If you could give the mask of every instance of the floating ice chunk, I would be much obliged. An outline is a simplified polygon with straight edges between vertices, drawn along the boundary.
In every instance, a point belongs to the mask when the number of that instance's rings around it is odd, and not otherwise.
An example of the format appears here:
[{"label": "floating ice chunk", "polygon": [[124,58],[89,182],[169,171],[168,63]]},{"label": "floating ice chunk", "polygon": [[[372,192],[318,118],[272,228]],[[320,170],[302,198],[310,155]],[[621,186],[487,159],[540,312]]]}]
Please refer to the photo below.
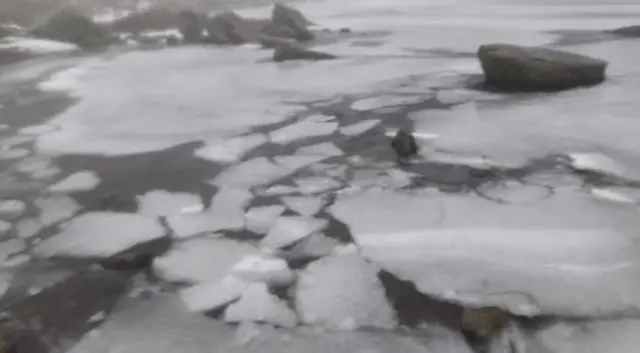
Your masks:
[{"label": "floating ice chunk", "polygon": [[532,184],[525,184],[515,181],[511,181],[501,184],[487,184],[479,188],[479,192],[483,195],[499,202],[513,203],[536,202],[548,197],[552,196],[552,191],[548,188],[544,186]]},{"label": "floating ice chunk", "polygon": [[404,105],[414,104],[424,100],[424,96],[409,96],[405,95],[401,96],[393,95],[386,95],[380,96],[367,98],[359,100],[355,102],[351,105],[351,109],[359,111],[364,111],[395,106]]},{"label": "floating ice chunk", "polygon": [[4,221],[0,220],[0,235],[1,235],[9,231],[12,227],[11,223]]},{"label": "floating ice chunk", "polygon": [[604,200],[621,203],[630,204],[635,204],[639,202],[639,200],[613,188],[591,188],[590,193],[595,197]]},{"label": "floating ice chunk", "polygon": [[345,126],[340,128],[340,133],[347,136],[355,136],[360,135],[370,130],[379,124],[381,120],[377,119],[369,119],[360,122]]},{"label": "floating ice chunk", "polygon": [[59,128],[55,125],[49,124],[44,124],[40,125],[36,125],[24,127],[18,130],[19,133],[27,135],[39,135],[47,133],[52,132],[58,129]]},{"label": "floating ice chunk", "polygon": [[136,245],[158,239],[164,236],[165,231],[157,219],[131,214],[111,212],[90,212],[81,215],[62,225],[59,233],[53,237],[45,240],[37,245],[34,249],[34,253],[40,257],[93,257],[106,258],[128,249]]},{"label": "floating ice chunk", "polygon": [[532,338],[532,342],[536,342],[545,348],[544,352],[555,353],[599,353],[603,352],[612,353],[635,353],[640,342],[640,338],[637,333],[640,332],[640,320],[636,319],[603,319],[605,320],[589,321],[572,324],[564,323],[558,323],[550,326],[534,334]]},{"label": "floating ice chunk", "polygon": [[231,270],[232,275],[248,282],[263,282],[275,285],[287,285],[292,283],[295,278],[295,274],[290,270],[286,261],[276,258],[269,258],[262,256],[247,256],[234,266]]},{"label": "floating ice chunk", "polygon": [[260,322],[269,323],[280,327],[291,328],[297,326],[297,317],[294,311],[289,308],[285,302],[269,292],[267,285],[263,283],[253,283],[243,293],[241,297],[237,302],[232,304],[226,309],[224,317],[225,321],[233,323],[244,322]]},{"label": "floating ice chunk", "polygon": [[251,150],[267,142],[268,140],[267,136],[263,134],[251,134],[253,135],[242,136],[233,138],[210,141],[206,142],[205,146],[196,150],[194,156],[215,162],[234,162],[239,160],[247,154]]},{"label": "floating ice chunk", "polygon": [[314,145],[302,147],[298,149],[297,154],[305,154],[329,156],[331,157],[336,156],[341,156],[344,152],[333,143],[329,142],[325,142]]},{"label": "floating ice chunk", "polygon": [[214,178],[211,183],[218,186],[232,186],[250,188],[260,185],[269,184],[294,172],[295,170],[291,168],[273,163],[264,157],[259,157],[228,168]]},{"label": "floating ice chunk", "polygon": [[286,167],[289,171],[288,175],[298,170],[306,167],[315,163],[329,158],[329,156],[323,155],[293,155],[289,156],[278,156],[274,158],[277,163],[281,165]]},{"label": "floating ice chunk", "polygon": [[304,196],[300,197],[296,196],[290,196],[288,197],[282,197],[281,199],[284,204],[291,210],[303,216],[312,216],[318,213],[327,202],[325,198],[321,197],[308,197]]},{"label": "floating ice chunk", "polygon": [[276,222],[277,220],[285,210],[285,207],[281,205],[272,205],[270,206],[263,206],[251,208],[245,215],[246,228],[251,231],[257,234],[267,234]]},{"label": "floating ice chunk", "polygon": [[308,259],[314,259],[330,255],[340,243],[337,239],[326,237],[323,233],[315,233],[294,245],[288,250],[280,252],[280,256],[289,260]]},{"label": "floating ice chunk", "polygon": [[13,219],[23,214],[26,208],[26,204],[22,201],[18,200],[4,200],[0,202],[0,217]]},{"label": "floating ice chunk", "polygon": [[68,193],[75,192],[88,191],[93,189],[97,187],[100,182],[100,179],[95,172],[91,171],[82,171],[69,175],[68,177],[49,187],[49,191],[58,193]]},{"label": "floating ice chunk", "polygon": [[0,160],[19,159],[27,156],[32,152],[27,149],[23,148],[0,148]]},{"label": "floating ice chunk", "polygon": [[23,239],[18,239],[14,238],[0,243],[0,267],[11,267],[15,265],[14,260],[18,257],[17,254],[25,250],[25,243]]},{"label": "floating ice chunk", "polygon": [[16,223],[15,227],[18,238],[26,239],[30,238],[38,234],[43,228],[43,226],[39,220],[34,218],[29,218],[25,219],[22,219]]},{"label": "floating ice chunk", "polygon": [[27,52],[35,54],[45,54],[78,50],[78,46],[73,44],[44,39],[21,37],[5,37],[0,42],[0,50],[8,50],[6,49],[16,50],[22,52]]},{"label": "floating ice chunk", "polygon": [[605,155],[597,153],[574,153],[569,155],[572,161],[572,166],[577,169],[591,171],[608,175],[610,175],[626,179],[636,180],[640,179],[638,175],[621,164],[617,161]]},{"label": "floating ice chunk", "polygon": [[181,39],[183,38],[183,36],[180,30],[176,28],[167,28],[169,29],[159,30],[149,30],[140,32],[139,35],[143,37],[154,38],[160,38],[173,37]]},{"label": "floating ice chunk", "polygon": [[330,135],[339,127],[337,122],[326,122],[326,116],[313,116],[284,127],[271,133],[270,138],[273,143],[282,144],[286,144],[299,139],[318,136]]},{"label": "floating ice chunk", "polygon": [[304,194],[312,194],[321,193],[328,190],[337,188],[341,186],[341,183],[331,178],[325,177],[310,177],[308,178],[304,178],[296,179],[295,182],[299,187],[299,191]]},{"label": "floating ice chunk", "polygon": [[51,196],[53,197],[39,198],[34,201],[35,206],[40,209],[40,223],[46,227],[68,219],[72,217],[81,210],[81,206],[73,199],[67,196]]},{"label": "floating ice chunk", "polygon": [[262,240],[260,244],[262,247],[275,250],[276,249],[288,246],[313,234],[322,230],[328,226],[328,221],[324,219],[298,216],[281,216],[266,237]]},{"label": "floating ice chunk", "polygon": [[225,277],[234,266],[245,257],[258,254],[259,250],[250,244],[222,238],[199,238],[177,244],[168,252],[154,259],[153,268],[156,274],[165,281],[174,282],[186,282],[190,283],[213,282],[218,281]]},{"label": "floating ice chunk", "polygon": [[397,323],[394,312],[386,298],[384,290],[377,276],[379,269],[364,260],[358,253],[354,254],[333,256],[324,258],[309,265],[300,275],[295,295],[295,302],[301,321],[307,324],[321,325],[336,329],[353,329],[365,326],[392,329]]},{"label": "floating ice chunk", "polygon": [[15,168],[18,172],[28,175],[35,179],[45,179],[50,178],[54,176],[60,172],[59,168],[53,165],[50,160],[43,160],[35,158],[33,159],[26,159],[18,163]]},{"label": "floating ice chunk", "polygon": [[218,309],[232,302],[241,297],[242,293],[248,288],[249,283],[243,281],[232,276],[228,276],[219,281],[203,283],[196,285],[180,291],[180,297],[190,311],[199,312],[204,312]]},{"label": "floating ice chunk", "polygon": [[213,232],[225,229],[228,230],[239,230],[243,228],[245,224],[244,210],[253,196],[248,190],[228,188],[225,187],[220,189],[212,199],[210,208],[202,212],[194,214],[173,215],[167,218],[167,222],[177,237],[184,238],[208,232]]},{"label": "floating ice chunk", "polygon": [[188,193],[174,193],[163,190],[153,190],[137,197],[139,205],[138,209],[138,213],[146,215],[159,216],[169,216],[178,214],[202,212],[204,207],[200,196]]},{"label": "floating ice chunk", "polygon": [[13,276],[11,273],[1,272],[0,273],[0,297],[2,297],[10,287]]}]

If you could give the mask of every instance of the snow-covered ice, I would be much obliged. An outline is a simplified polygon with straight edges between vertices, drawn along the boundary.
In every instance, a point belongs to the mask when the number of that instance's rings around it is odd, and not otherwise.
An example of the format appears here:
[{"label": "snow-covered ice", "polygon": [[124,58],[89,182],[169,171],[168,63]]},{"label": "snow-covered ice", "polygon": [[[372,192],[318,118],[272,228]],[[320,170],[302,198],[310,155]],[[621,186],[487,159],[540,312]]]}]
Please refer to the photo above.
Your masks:
[{"label": "snow-covered ice", "polygon": [[249,255],[233,266],[231,270],[232,275],[248,282],[264,282],[268,284],[279,285],[287,285],[292,283],[295,279],[295,275],[293,271],[289,269],[287,262],[282,259],[276,258],[271,258],[264,255],[260,256],[254,255]]},{"label": "snow-covered ice", "polygon": [[171,192],[164,190],[153,190],[137,197],[139,205],[138,209],[138,213],[153,216],[167,216],[202,212],[204,207],[200,196],[195,194],[187,193]]},{"label": "snow-covered ice", "polygon": [[211,206],[202,212],[168,216],[167,220],[168,224],[178,238],[185,238],[208,232],[213,232],[221,230],[239,230],[243,228],[245,224],[245,209],[253,196],[248,190],[229,188],[225,187],[218,190],[211,201]]},{"label": "snow-covered ice", "polygon": [[333,253],[334,249],[339,246],[340,242],[333,238],[328,237],[322,233],[315,233],[310,236],[293,245],[290,249],[281,251],[280,256],[284,258],[292,260],[303,259],[313,259],[327,256]]},{"label": "snow-covered ice", "polygon": [[15,167],[16,171],[21,173],[26,174],[35,179],[45,179],[50,178],[60,173],[60,169],[51,163],[51,160],[38,158],[28,158],[30,159],[25,159],[17,163]]},{"label": "snow-covered ice", "polygon": [[180,291],[180,297],[190,311],[199,312],[203,312],[218,309],[232,302],[241,297],[242,293],[247,289],[250,284],[232,276],[228,276],[218,281],[201,283]]},{"label": "snow-covered ice", "polygon": [[136,245],[158,239],[165,235],[165,231],[157,219],[133,214],[110,212],[87,212],[63,224],[60,228],[60,232],[54,236],[39,243],[34,249],[34,254],[40,257],[90,257],[107,258]]},{"label": "snow-covered ice", "polygon": [[8,199],[10,200],[4,200],[0,201],[0,217],[5,218],[9,218],[13,219],[23,214],[26,208],[26,204],[22,201],[18,200],[14,200]]},{"label": "snow-covered ice", "polygon": [[259,195],[266,196],[275,196],[287,194],[291,194],[295,192],[297,192],[298,188],[296,187],[285,185],[274,185],[272,186],[258,191]]},{"label": "snow-covered ice", "polygon": [[322,325],[334,329],[355,329],[361,327],[376,327],[390,329],[397,325],[395,314],[386,298],[385,291],[377,276],[379,269],[364,260],[358,253],[346,255],[338,255],[324,258],[310,264],[306,269],[301,272],[295,294],[295,303],[302,322],[306,324]]},{"label": "snow-covered ice", "polygon": [[19,129],[18,132],[22,134],[29,135],[38,135],[51,132],[56,130],[58,128],[54,125],[50,124],[40,124],[42,125],[37,125],[27,126]]},{"label": "snow-covered ice", "polygon": [[313,234],[322,230],[328,226],[328,221],[324,219],[299,216],[281,216],[277,221],[265,238],[262,239],[260,243],[261,247],[273,250],[288,246]]},{"label": "snow-covered ice", "polygon": [[291,210],[303,216],[312,216],[318,213],[328,201],[323,196],[289,196],[287,197],[282,197],[281,199],[284,205]]},{"label": "snow-covered ice", "polygon": [[73,199],[67,196],[51,196],[49,197],[45,197],[39,198],[34,201],[34,205],[40,209],[40,214],[39,218],[42,225],[46,227],[68,219],[72,217],[81,210],[81,205],[79,204]]},{"label": "snow-covered ice", "polygon": [[211,183],[218,186],[231,186],[251,188],[256,186],[269,184],[294,172],[296,169],[284,166],[274,163],[263,157],[258,157],[227,168],[214,178]]},{"label": "snow-covered ice", "polygon": [[337,188],[341,186],[342,184],[334,179],[327,177],[310,177],[306,178],[299,178],[293,181],[299,186],[299,191],[303,194],[314,194],[321,193],[328,190]]},{"label": "snow-covered ice", "polygon": [[345,153],[332,142],[324,142],[318,144],[302,147],[298,149],[297,154],[308,154],[312,155],[316,154],[321,155],[333,157],[334,156],[340,156]]},{"label": "snow-covered ice", "polygon": [[329,135],[333,133],[338,127],[338,123],[334,121],[326,121],[326,116],[313,116],[294,123],[275,131],[270,134],[270,138],[273,143],[283,144],[287,144],[293,141],[300,139],[311,137]]},{"label": "snow-covered ice", "polygon": [[246,228],[251,231],[258,234],[267,234],[285,210],[286,208],[281,205],[271,205],[267,206],[260,206],[249,209],[245,216],[245,220]]},{"label": "snow-covered ice", "polygon": [[72,174],[60,181],[50,186],[48,189],[50,192],[61,193],[66,193],[88,191],[93,189],[97,187],[101,180],[95,172],[86,170],[77,172]]},{"label": "snow-covered ice", "polygon": [[370,119],[364,120],[350,125],[344,126],[339,129],[340,133],[347,136],[355,136],[360,135],[370,130],[379,124],[382,121],[378,119]]},{"label": "snow-covered ice", "polygon": [[155,258],[153,262],[153,268],[156,274],[165,281],[195,283],[218,281],[227,276],[233,267],[247,256],[255,255],[259,253],[257,248],[250,244],[223,238],[198,238],[176,244],[166,253]]},{"label": "snow-covered ice", "polygon": [[631,169],[631,170],[623,164],[608,156],[598,153],[573,153],[569,155],[572,162],[572,167],[581,170],[592,171],[627,179],[634,180],[640,180],[640,171]]},{"label": "snow-covered ice", "polygon": [[25,218],[18,221],[15,225],[16,233],[19,238],[26,239],[30,238],[38,234],[43,228],[43,226],[39,220],[35,218]]},{"label": "snow-covered ice", "polygon": [[269,141],[265,134],[252,134],[250,135],[237,137],[226,139],[219,139],[206,142],[204,146],[195,151],[195,156],[215,162],[235,162],[241,159],[249,152],[255,148]]},{"label": "snow-covered ice", "polygon": [[330,157],[326,155],[306,154],[294,154],[296,155],[282,156],[277,156],[273,159],[279,164],[286,167],[292,173],[298,170],[309,166],[326,159]]},{"label": "snow-covered ice", "polygon": [[393,106],[403,105],[407,105],[417,103],[423,100],[425,98],[422,96],[412,96],[390,95],[381,96],[366,98],[362,99],[355,102],[351,105],[351,109],[359,111],[365,111],[388,107]]},{"label": "snow-covered ice", "polygon": [[44,39],[21,37],[4,37],[0,42],[0,50],[6,50],[8,49],[35,54],[45,54],[78,50],[78,46],[73,44]]},{"label": "snow-covered ice", "polygon": [[269,292],[267,285],[263,283],[255,283],[246,288],[239,300],[228,307],[225,312],[224,316],[224,320],[232,323],[255,322],[260,322],[272,324],[280,327],[291,328],[297,326],[297,317],[295,312],[283,301]]}]

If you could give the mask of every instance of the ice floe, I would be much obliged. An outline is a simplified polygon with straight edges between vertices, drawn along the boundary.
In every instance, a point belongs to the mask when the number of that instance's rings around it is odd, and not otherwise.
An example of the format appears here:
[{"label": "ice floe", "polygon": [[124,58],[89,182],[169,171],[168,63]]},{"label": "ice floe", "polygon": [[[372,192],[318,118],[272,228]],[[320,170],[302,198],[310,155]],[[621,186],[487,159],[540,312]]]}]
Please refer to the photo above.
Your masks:
[{"label": "ice floe", "polygon": [[50,186],[48,189],[50,192],[61,193],[66,193],[88,191],[93,189],[97,187],[100,183],[100,179],[96,173],[92,171],[80,171],[74,173],[70,175],[64,179]]},{"label": "ice floe", "polygon": [[581,170],[591,171],[632,180],[640,180],[640,173],[636,170],[630,169],[623,164],[608,156],[598,153],[574,153],[569,155],[572,162],[572,167]]},{"label": "ice floe", "polygon": [[251,208],[245,215],[245,220],[246,228],[251,231],[258,234],[267,234],[279,218],[286,208],[281,205],[271,205],[267,206],[260,206]]},{"label": "ice floe", "polygon": [[15,170],[21,173],[26,174],[35,179],[45,179],[50,178],[60,173],[60,169],[51,163],[51,161],[47,159],[33,158],[25,159],[17,163],[15,167]]},{"label": "ice floe", "polygon": [[218,309],[234,301],[240,297],[250,284],[232,276],[228,276],[218,281],[201,283],[180,291],[180,297],[190,311],[199,312],[204,312]]},{"label": "ice floe", "polygon": [[326,116],[315,116],[307,118],[284,127],[271,133],[270,138],[273,143],[286,144],[299,139],[317,136],[322,136],[332,134],[338,127],[338,123],[334,121],[326,121]]},{"label": "ice floe", "polygon": [[345,126],[340,128],[340,133],[347,136],[355,136],[360,135],[372,129],[378,125],[382,121],[378,119],[369,119],[360,122]]},{"label": "ice floe", "polygon": [[8,222],[0,220],[0,234],[3,234],[7,232],[12,228],[12,224]]},{"label": "ice floe", "polygon": [[330,157],[343,155],[344,152],[333,143],[329,142],[324,142],[318,144],[302,147],[298,149],[297,154],[305,154],[330,156]]},{"label": "ice floe", "polygon": [[272,324],[280,327],[291,328],[297,326],[297,317],[295,312],[283,301],[269,292],[267,285],[263,283],[254,283],[247,287],[238,301],[230,305],[226,310],[224,316],[224,320],[231,323],[254,322],[259,322]]},{"label": "ice floe", "polygon": [[385,292],[377,276],[378,270],[375,266],[366,262],[358,253],[346,255],[339,255],[327,257],[310,264],[300,275],[295,295],[295,302],[301,321],[307,324],[321,325],[334,329],[345,329],[350,330],[362,327],[394,328],[397,324],[395,314],[386,298]]},{"label": "ice floe", "polygon": [[18,200],[2,200],[0,203],[0,217],[4,218],[8,218],[12,219],[18,217],[23,214],[26,208],[26,204],[22,201]]},{"label": "ice floe", "polygon": [[78,46],[68,43],[59,42],[51,40],[23,37],[4,37],[0,42],[0,50],[6,50],[8,49],[35,54],[44,54],[79,50]]},{"label": "ice floe", "polygon": [[270,161],[264,157],[258,157],[227,168],[212,180],[211,183],[218,186],[231,186],[251,188],[256,186],[269,184],[294,172],[295,169],[285,167]]},{"label": "ice floe", "polygon": [[298,188],[296,187],[285,185],[275,185],[264,189],[260,190],[259,189],[258,194],[264,196],[277,196],[286,194],[290,194],[294,193],[298,191]]},{"label": "ice floe", "polygon": [[226,139],[221,139],[205,142],[205,145],[195,151],[195,156],[214,162],[234,162],[239,160],[246,154],[253,149],[269,141],[265,134],[251,134],[253,135],[242,136]]},{"label": "ice floe", "polygon": [[337,188],[341,186],[341,183],[331,178],[325,177],[310,177],[308,178],[303,178],[295,179],[294,181],[299,187],[299,191],[303,194],[314,194],[321,193],[328,190]]},{"label": "ice floe", "polygon": [[0,268],[10,266],[12,261],[11,260],[12,257],[25,250],[25,245],[24,240],[20,239],[13,238],[2,242],[0,242]]},{"label": "ice floe", "polygon": [[26,218],[22,219],[15,224],[16,233],[19,238],[26,239],[30,238],[38,234],[43,228],[43,226],[39,220],[35,218]]},{"label": "ice floe", "polygon": [[292,283],[295,279],[295,275],[293,271],[289,269],[287,262],[282,259],[276,258],[271,258],[264,255],[260,256],[253,255],[249,255],[233,266],[231,270],[231,275],[248,282],[264,282],[273,285],[287,285]]},{"label": "ice floe", "polygon": [[324,219],[298,216],[282,216],[277,221],[266,237],[261,240],[260,245],[265,248],[275,250],[290,245],[307,237],[314,233],[321,231],[328,226],[328,221]]},{"label": "ice floe", "polygon": [[27,126],[22,128],[18,130],[19,133],[27,135],[38,135],[48,133],[57,130],[57,126],[50,124],[40,124],[42,125],[37,125]]},{"label": "ice floe", "polygon": [[390,95],[389,95],[366,98],[359,100],[355,102],[351,105],[351,109],[359,111],[365,111],[394,106],[414,104],[424,100],[423,96]]},{"label": "ice floe", "polygon": [[139,205],[138,209],[138,213],[146,215],[159,216],[167,216],[202,212],[204,207],[201,199],[199,195],[188,193],[176,193],[163,190],[153,190],[137,197]]},{"label": "ice floe", "polygon": [[50,197],[45,197],[39,198],[34,201],[34,205],[40,209],[40,214],[39,219],[41,224],[46,227],[68,219],[73,216],[81,210],[81,205],[79,204],[73,199],[67,196],[52,196]]},{"label": "ice floe", "polygon": [[314,259],[330,255],[341,244],[338,240],[328,237],[322,233],[315,233],[300,241],[286,250],[281,251],[278,255],[289,260]]},{"label": "ice floe", "polygon": [[4,148],[0,148],[0,160],[18,159],[21,158],[28,156],[31,152],[30,150],[23,148],[8,148],[2,147]]},{"label": "ice floe", "polygon": [[320,196],[315,197],[309,196],[290,196],[286,197],[282,197],[281,199],[283,203],[291,210],[303,216],[312,216],[318,213],[323,207],[327,203],[326,199]]},{"label": "ice floe", "polygon": [[153,268],[156,274],[165,281],[195,283],[218,281],[227,276],[233,267],[247,256],[258,255],[258,249],[247,243],[243,243],[228,239],[220,238],[198,238],[176,244],[166,253],[154,259]]},{"label": "ice floe", "polygon": [[167,220],[168,224],[178,238],[185,238],[208,232],[213,232],[221,230],[239,230],[243,228],[245,224],[245,209],[253,195],[248,191],[243,189],[225,188],[221,188],[212,199],[210,207],[202,212],[168,216]]},{"label": "ice floe", "polygon": [[90,257],[107,258],[136,245],[158,239],[165,235],[165,231],[157,219],[138,215],[113,212],[87,212],[62,225],[58,234],[39,243],[34,249],[34,254],[40,257]]}]

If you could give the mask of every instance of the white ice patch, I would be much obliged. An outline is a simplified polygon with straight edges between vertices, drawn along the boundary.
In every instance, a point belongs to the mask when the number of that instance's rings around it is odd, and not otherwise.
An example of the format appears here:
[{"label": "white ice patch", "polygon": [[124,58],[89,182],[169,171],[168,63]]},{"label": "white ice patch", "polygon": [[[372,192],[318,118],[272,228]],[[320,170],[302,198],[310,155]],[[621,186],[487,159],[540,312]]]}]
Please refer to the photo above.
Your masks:
[{"label": "white ice patch", "polygon": [[332,157],[335,156],[340,156],[345,153],[333,143],[329,142],[321,143],[309,146],[302,147],[298,149],[297,154],[320,155]]},{"label": "white ice patch", "polygon": [[239,230],[243,228],[245,224],[244,211],[253,196],[249,191],[240,189],[226,188],[221,188],[212,199],[210,208],[200,213],[176,215],[170,216],[167,219],[168,224],[178,238],[185,238],[209,232],[215,232],[221,230]]},{"label": "white ice patch", "polygon": [[81,210],[81,206],[73,199],[67,196],[50,196],[52,197],[39,198],[34,201],[35,206],[40,209],[40,224],[46,227],[68,219],[72,217]]},{"label": "white ice patch", "polygon": [[144,215],[157,216],[169,216],[202,212],[204,207],[200,196],[188,193],[175,193],[163,190],[153,190],[137,197],[139,206],[137,212]]},{"label": "white ice patch", "polygon": [[638,249],[635,230],[638,226],[637,210],[595,200],[577,190],[557,190],[553,196],[536,202],[504,204],[470,196],[434,195],[425,196],[374,190],[353,197],[340,199],[330,208],[333,215],[349,226],[352,235],[365,256],[401,279],[413,281],[419,290],[427,294],[472,306],[498,306],[518,314],[527,315],[546,314],[580,316],[610,315],[631,308],[640,308],[640,283],[631,279],[640,275],[640,266],[635,255]]},{"label": "white ice patch", "polygon": [[281,156],[277,156],[273,159],[279,164],[286,167],[292,173],[300,169],[307,167],[323,160],[327,159],[330,156],[322,155],[315,155],[311,154],[307,155],[303,154],[295,154],[297,155]]},{"label": "white ice patch", "polygon": [[386,298],[384,290],[377,276],[378,270],[375,266],[365,261],[359,254],[355,254],[331,256],[314,262],[301,272],[296,290],[295,299],[296,307],[299,313],[301,321],[306,324],[320,325],[335,329],[355,329],[361,327],[376,327],[388,329],[395,327],[397,323],[394,312]]},{"label": "white ice patch", "polygon": [[31,152],[30,150],[22,148],[0,148],[0,160],[17,159],[22,158],[28,156]]},{"label": "white ice patch", "polygon": [[27,239],[32,237],[38,234],[43,228],[43,226],[38,219],[32,218],[28,218],[26,219],[22,219],[15,224],[16,232],[18,237],[22,239]]},{"label": "white ice patch", "polygon": [[211,183],[218,186],[232,186],[249,188],[264,184],[269,184],[294,172],[293,170],[271,162],[266,157],[258,157],[228,168],[223,171],[212,180]]},{"label": "white ice patch", "polygon": [[180,30],[176,28],[169,28],[171,29],[159,30],[153,30],[143,31],[138,34],[143,37],[154,38],[162,38],[173,37],[181,39],[183,38],[183,36]]},{"label": "white ice patch", "polygon": [[277,220],[285,210],[285,207],[281,205],[272,205],[266,206],[253,207],[246,213],[245,218],[246,228],[252,232],[259,234],[267,234],[276,222]]},{"label": "white ice patch", "polygon": [[640,180],[640,174],[636,173],[617,161],[605,155],[597,153],[574,153],[569,155],[572,161],[572,167],[581,170],[591,171],[627,179],[636,180]]},{"label": "white ice patch", "polygon": [[273,143],[282,144],[287,144],[293,141],[300,139],[319,136],[330,135],[338,128],[338,123],[334,121],[326,121],[327,116],[313,116],[284,127],[271,133],[270,138]]},{"label": "white ice patch", "polygon": [[2,235],[7,232],[12,228],[12,224],[8,222],[0,220],[0,235]]},{"label": "white ice patch", "polygon": [[298,191],[298,188],[296,187],[285,185],[276,185],[269,187],[269,188],[258,191],[259,195],[264,196],[276,196],[288,194],[291,194]]},{"label": "white ice patch", "polygon": [[26,204],[22,201],[18,200],[2,200],[0,203],[0,217],[13,219],[18,217],[23,214],[26,208]]},{"label": "white ice patch", "polygon": [[91,190],[97,187],[100,183],[100,179],[95,172],[91,171],[80,171],[70,175],[64,179],[49,187],[48,190],[55,193],[67,193],[87,191]]},{"label": "white ice patch", "polygon": [[293,271],[289,269],[287,262],[281,259],[275,258],[270,258],[263,256],[247,256],[231,268],[231,274],[240,279],[250,282],[264,282],[273,285],[290,285],[295,279],[295,275]]},{"label": "white ice patch", "polygon": [[78,46],[73,44],[60,42],[51,40],[23,37],[4,37],[0,42],[0,50],[12,50],[34,54],[45,54],[78,50]]},{"label": "white ice patch", "polygon": [[347,136],[355,136],[360,135],[372,129],[378,125],[382,121],[378,119],[369,119],[360,122],[345,126],[340,128],[340,133]]},{"label": "white ice patch", "polygon": [[222,238],[199,238],[177,244],[168,252],[154,259],[153,268],[156,274],[165,281],[174,282],[186,282],[190,283],[213,282],[218,281],[227,276],[233,267],[245,257],[258,254],[258,249],[249,244]]},{"label": "white ice patch", "polygon": [[322,230],[328,226],[328,221],[324,219],[298,216],[281,216],[266,237],[260,242],[261,247],[273,250],[288,246],[313,234]]},{"label": "white ice patch", "polygon": [[60,169],[53,165],[51,161],[47,159],[33,158],[29,158],[21,161],[16,164],[15,169],[17,172],[28,175],[32,178],[37,179],[46,179],[51,178],[60,173]]},{"label": "white ice patch", "polygon": [[323,207],[327,203],[326,199],[320,196],[316,197],[299,196],[291,196],[287,197],[282,197],[281,199],[283,203],[291,210],[303,216],[312,216],[318,213]]},{"label": "white ice patch", "polygon": [[25,245],[24,240],[20,239],[16,239],[14,238],[0,243],[0,267],[6,267],[8,262],[10,265],[10,258],[15,255],[21,252],[25,249]]},{"label": "white ice patch", "polygon": [[405,96],[387,95],[375,97],[366,98],[362,99],[355,102],[351,105],[351,109],[358,111],[365,111],[395,106],[404,105],[414,104],[420,102],[425,98],[422,96]]},{"label": "white ice patch", "polygon": [[180,297],[190,311],[197,312],[204,312],[218,309],[232,302],[241,297],[242,293],[247,289],[250,284],[234,277],[228,276],[218,281],[202,283],[180,291]]},{"label": "white ice patch", "polygon": [[592,188],[590,191],[591,195],[597,198],[608,201],[626,204],[636,204],[640,201],[638,199],[626,194],[622,191],[617,190],[614,188]]},{"label": "white ice patch", "polygon": [[288,307],[286,303],[274,295],[270,293],[266,284],[262,283],[253,283],[243,293],[240,299],[236,302],[230,305],[225,311],[224,320],[231,323],[256,322],[267,323],[286,328],[294,328],[297,324],[297,317],[294,311]]},{"label": "white ice patch", "polygon": [[58,127],[54,125],[50,124],[44,124],[40,125],[35,125],[24,127],[18,130],[19,133],[27,135],[39,135],[52,132],[58,129]]},{"label": "white ice patch", "polygon": [[280,256],[289,260],[308,259],[315,259],[330,255],[339,245],[341,243],[333,238],[326,237],[323,233],[315,233],[292,246],[289,250],[280,252]]},{"label": "white ice patch", "polygon": [[228,163],[237,161],[241,159],[250,151],[268,141],[267,135],[261,134],[251,134],[253,135],[242,136],[226,139],[222,139],[207,141],[204,146],[195,151],[195,156],[214,162],[224,162]]},{"label": "white ice patch", "polygon": [[62,225],[58,234],[39,243],[34,249],[35,255],[39,257],[92,257],[107,258],[136,245],[158,239],[164,236],[165,231],[157,219],[131,214],[111,212],[89,212],[79,216]]},{"label": "white ice patch", "polygon": [[341,183],[331,178],[325,177],[311,177],[307,178],[300,178],[293,181],[299,186],[299,191],[303,194],[315,194],[324,192],[328,190],[337,188],[341,186]]}]

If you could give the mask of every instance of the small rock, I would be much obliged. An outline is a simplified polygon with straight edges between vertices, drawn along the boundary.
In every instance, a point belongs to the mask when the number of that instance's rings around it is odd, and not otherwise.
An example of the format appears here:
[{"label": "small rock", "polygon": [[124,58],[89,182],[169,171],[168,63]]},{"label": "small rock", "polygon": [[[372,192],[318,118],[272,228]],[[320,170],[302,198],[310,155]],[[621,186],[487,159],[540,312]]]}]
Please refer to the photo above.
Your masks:
[{"label": "small rock", "polygon": [[476,338],[486,340],[490,339],[500,332],[509,323],[510,319],[509,315],[501,309],[496,307],[483,307],[481,308],[464,308],[462,315],[462,331]]},{"label": "small rock", "polygon": [[505,44],[490,44],[481,46],[477,52],[485,75],[485,83],[492,87],[514,91],[553,91],[601,83],[605,78],[605,71],[608,63],[605,61],[573,53],[539,47],[529,47]]},{"label": "small rock", "polygon": [[309,50],[301,47],[294,44],[283,43],[275,47],[273,58],[274,62],[280,62],[292,60],[309,60],[314,61],[335,59],[336,56],[326,53]]},{"label": "small rock", "polygon": [[282,45],[290,45],[295,43],[294,39],[280,38],[274,37],[262,34],[258,36],[258,40],[259,44],[264,48],[275,48]]},{"label": "small rock", "polygon": [[209,19],[205,25],[208,36],[205,41],[215,44],[243,44],[247,42],[253,41],[258,38],[258,34],[247,21],[233,12],[224,12]]},{"label": "small rock", "polygon": [[298,10],[281,3],[275,3],[272,14],[272,22],[275,27],[286,27],[292,30],[295,34],[295,39],[303,41],[315,39],[315,35],[307,28],[312,22],[310,21]]},{"label": "small rock", "polygon": [[391,141],[391,145],[393,149],[400,158],[409,158],[415,156],[418,152],[418,147],[415,139],[413,135],[406,131],[402,130],[398,130],[395,136]]},{"label": "small rock", "polygon": [[35,28],[31,33],[35,36],[59,41],[72,43],[84,48],[92,48],[105,46],[111,43],[111,36],[107,31],[100,27],[91,20],[74,10],[70,9],[66,9],[59,12],[48,20],[45,24]]}]

